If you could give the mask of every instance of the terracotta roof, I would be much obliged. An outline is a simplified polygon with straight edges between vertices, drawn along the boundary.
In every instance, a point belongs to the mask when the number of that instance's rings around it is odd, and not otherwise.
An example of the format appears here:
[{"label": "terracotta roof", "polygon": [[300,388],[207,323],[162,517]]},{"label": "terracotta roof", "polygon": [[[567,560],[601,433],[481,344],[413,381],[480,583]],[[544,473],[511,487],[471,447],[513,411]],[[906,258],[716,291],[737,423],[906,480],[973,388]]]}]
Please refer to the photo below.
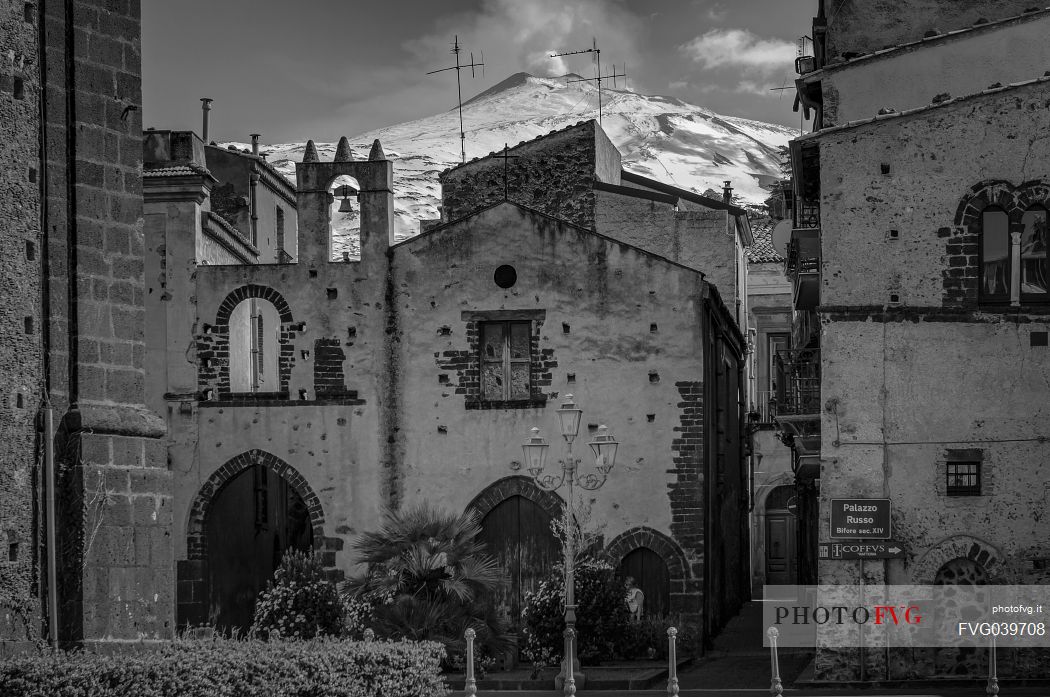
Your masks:
[{"label": "terracotta roof", "polygon": [[142,173],[143,177],[159,177],[180,176],[207,175],[211,174],[206,169],[195,165],[178,165],[174,166],[161,168],[152,168],[144,169]]},{"label": "terracotta roof", "polygon": [[807,79],[824,71],[833,71],[845,67],[851,67],[862,62],[919,46],[937,43],[941,40],[979,31],[998,28],[1010,23],[1017,23],[1050,14],[1050,7],[1030,9],[1019,15],[1015,15],[1002,19],[977,23],[961,29],[940,33],[914,41],[885,47],[876,51],[847,59],[840,59],[834,62],[828,62],[819,70],[804,75],[802,79]]},{"label": "terracotta roof", "polygon": [[1050,74],[1038,78],[1009,84],[1004,86],[998,83],[982,91],[954,98],[947,96],[941,100],[931,104],[901,111],[896,111],[892,109],[882,109],[878,115],[870,118],[851,121],[844,124],[830,127],[798,137],[794,142],[815,140],[825,135],[842,131],[877,122],[897,119],[901,117],[925,112],[966,101],[979,97],[1013,90],[1030,85],[1050,82]]},{"label": "terracotta roof", "polygon": [[771,235],[774,224],[771,222],[756,223],[752,225],[754,244],[747,249],[747,255],[748,263],[780,263],[785,260],[775,249],[772,242]]}]

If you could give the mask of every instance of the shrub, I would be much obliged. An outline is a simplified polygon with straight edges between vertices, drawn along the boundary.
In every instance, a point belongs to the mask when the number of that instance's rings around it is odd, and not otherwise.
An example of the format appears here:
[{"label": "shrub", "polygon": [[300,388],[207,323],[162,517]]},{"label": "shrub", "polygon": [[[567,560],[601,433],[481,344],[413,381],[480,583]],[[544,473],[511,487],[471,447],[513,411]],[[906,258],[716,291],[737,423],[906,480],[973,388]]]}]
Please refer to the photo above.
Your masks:
[{"label": "shrub", "polygon": [[[604,561],[590,560],[577,563],[574,574],[577,623],[577,652],[581,662],[594,664],[617,655],[618,644],[628,628],[629,614],[625,601],[625,587],[623,581],[615,577],[613,567]],[[536,591],[525,594],[524,618],[526,638],[525,648],[529,656],[540,657],[555,662],[560,661],[563,652],[564,610],[564,573],[559,567],[539,584]]]},{"label": "shrub", "polygon": [[440,641],[453,661],[465,651],[464,631],[472,627],[477,633],[475,645],[478,658],[497,655],[513,644],[513,637],[508,634],[506,621],[498,615],[492,601],[493,593],[504,581],[504,574],[494,560],[483,552],[484,545],[475,540],[481,529],[472,515],[444,513],[424,504],[402,511],[388,511],[379,530],[362,535],[353,545],[360,561],[367,564],[366,574],[347,580],[343,590],[347,598],[367,602],[372,606],[371,627],[379,637]]},{"label": "shrub", "polygon": [[255,607],[251,633],[261,638],[277,635],[288,638],[309,639],[319,635],[337,635],[343,630],[344,616],[344,607],[335,586],[326,578],[318,554],[289,549],[283,555],[280,566],[274,573],[274,578],[258,596]]},{"label": "shrub", "polygon": [[680,658],[693,656],[699,648],[699,633],[696,625],[671,618],[651,617],[644,617],[639,620],[630,622],[616,652],[625,659],[638,659],[651,657],[660,660],[667,660],[669,648],[667,631],[672,625],[678,629],[676,640],[676,655]]},{"label": "shrub", "polygon": [[437,643],[393,642],[352,642],[327,638],[308,641],[248,641],[219,638],[205,641],[179,640],[156,649],[101,655],[79,652],[22,656],[0,662],[0,693],[6,697],[234,697],[386,697],[444,697],[448,691],[438,672],[443,650]]}]

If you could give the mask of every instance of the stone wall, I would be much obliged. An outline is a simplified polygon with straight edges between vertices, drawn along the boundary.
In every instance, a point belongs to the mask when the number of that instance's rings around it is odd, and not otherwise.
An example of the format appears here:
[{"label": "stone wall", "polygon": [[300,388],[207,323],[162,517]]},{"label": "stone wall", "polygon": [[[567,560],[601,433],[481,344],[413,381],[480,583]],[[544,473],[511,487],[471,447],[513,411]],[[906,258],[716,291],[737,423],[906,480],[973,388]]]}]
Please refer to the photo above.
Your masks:
[{"label": "stone wall", "polygon": [[38,638],[42,612],[37,597],[37,584],[41,570],[37,553],[39,542],[39,505],[35,494],[41,475],[35,419],[42,400],[41,236],[40,229],[41,176],[38,143],[39,128],[40,64],[38,45],[38,7],[33,3],[7,2],[0,5],[0,163],[0,190],[0,236],[5,252],[0,259],[0,362],[0,443],[4,444],[0,456],[0,652]]},{"label": "stone wall", "polygon": [[851,52],[863,54],[894,45],[921,40],[928,31],[936,30],[940,33],[966,28],[981,19],[992,21],[1020,14],[1034,5],[1026,0],[1002,0],[992,3],[981,0],[909,0],[905,3],[893,0],[845,0],[841,3],[822,0],[826,6],[827,22],[827,54],[829,58]]},{"label": "stone wall", "polygon": [[47,38],[47,131],[50,370],[51,395],[62,417],[56,448],[60,471],[59,529],[60,567],[60,638],[67,643],[170,638],[173,632],[170,536],[166,527],[171,505],[166,456],[155,440],[164,430],[159,417],[145,409],[142,183],[140,11],[138,0],[104,2],[46,0],[45,6]]},{"label": "stone wall", "polygon": [[[1011,47],[1040,44],[1050,27],[1050,13],[1042,12],[987,26],[959,35],[930,39],[917,46],[905,48],[838,68],[831,66],[825,71],[821,80],[825,127],[873,117],[884,107],[901,111],[930,104],[935,96],[946,93],[957,97],[982,91],[995,83],[1008,84],[1043,76],[1047,56],[1042,51],[1014,51]],[[915,71],[911,67],[915,61],[921,62],[923,70]],[[993,19],[1001,19],[1007,12],[997,10]],[[881,85],[880,89],[872,90],[871,85]],[[906,73],[909,79],[899,79]]]},{"label": "stone wall", "polygon": [[619,163],[604,145],[608,140],[595,121],[591,120],[513,147],[507,152],[512,159],[505,160],[495,157],[470,162],[443,172],[439,177],[442,187],[442,219],[452,221],[505,199],[505,191],[511,192],[509,198],[519,204],[542,211],[589,229],[594,228],[594,182],[608,178],[614,171],[618,183]]}]

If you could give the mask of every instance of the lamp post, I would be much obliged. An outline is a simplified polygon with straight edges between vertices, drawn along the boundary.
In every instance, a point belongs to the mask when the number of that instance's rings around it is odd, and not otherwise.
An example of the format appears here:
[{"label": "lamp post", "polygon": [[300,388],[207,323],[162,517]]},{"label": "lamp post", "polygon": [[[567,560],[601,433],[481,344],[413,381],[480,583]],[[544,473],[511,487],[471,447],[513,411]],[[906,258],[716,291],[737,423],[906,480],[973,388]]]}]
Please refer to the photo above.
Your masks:
[{"label": "lamp post", "polygon": [[565,646],[561,672],[556,680],[561,680],[564,695],[575,695],[577,676],[582,684],[583,676],[579,669],[575,626],[576,622],[574,591],[574,549],[576,526],[574,511],[574,487],[578,486],[585,490],[594,491],[602,487],[615,463],[618,442],[609,434],[606,426],[600,426],[594,439],[589,445],[595,459],[595,472],[580,473],[579,466],[582,461],[572,456],[572,445],[578,433],[582,412],[574,402],[572,394],[567,394],[561,407],[557,411],[561,432],[567,447],[566,459],[557,461],[561,468],[561,474],[544,473],[549,445],[541,436],[538,428],[531,429],[531,436],[523,445],[523,449],[527,470],[539,487],[547,491],[553,491],[567,484],[566,505],[564,511],[565,551]]}]

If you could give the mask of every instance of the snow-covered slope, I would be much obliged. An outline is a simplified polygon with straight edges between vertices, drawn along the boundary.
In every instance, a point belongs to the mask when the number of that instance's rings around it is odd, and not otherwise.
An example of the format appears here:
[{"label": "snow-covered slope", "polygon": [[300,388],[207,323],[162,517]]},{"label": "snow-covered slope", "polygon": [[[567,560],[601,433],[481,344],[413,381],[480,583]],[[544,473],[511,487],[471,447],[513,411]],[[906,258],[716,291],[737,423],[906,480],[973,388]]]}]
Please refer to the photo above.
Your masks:
[{"label": "snow-covered slope", "polygon": [[[623,155],[624,169],[700,193],[710,188],[721,190],[723,180],[731,180],[736,194],[746,201],[759,202],[768,196],[761,188],[779,177],[777,149],[798,133],[784,126],[719,115],[675,98],[642,95],[624,89],[602,89],[602,126]],[[565,78],[539,78],[520,72],[464,103],[463,114],[468,160],[588,119],[598,118],[598,92],[591,83],[567,83]],[[394,160],[397,239],[403,239],[418,233],[420,219],[436,218],[440,199],[439,172],[460,162],[459,119],[456,108],[436,115],[350,137],[354,157],[366,158],[374,138],[381,139],[387,157]],[[294,163],[302,158],[305,142],[266,146],[271,164],[294,181]],[[358,252],[353,232],[357,216],[334,213],[337,231],[336,258],[345,250],[355,257]],[[335,143],[316,143],[321,160],[334,158]]]}]

